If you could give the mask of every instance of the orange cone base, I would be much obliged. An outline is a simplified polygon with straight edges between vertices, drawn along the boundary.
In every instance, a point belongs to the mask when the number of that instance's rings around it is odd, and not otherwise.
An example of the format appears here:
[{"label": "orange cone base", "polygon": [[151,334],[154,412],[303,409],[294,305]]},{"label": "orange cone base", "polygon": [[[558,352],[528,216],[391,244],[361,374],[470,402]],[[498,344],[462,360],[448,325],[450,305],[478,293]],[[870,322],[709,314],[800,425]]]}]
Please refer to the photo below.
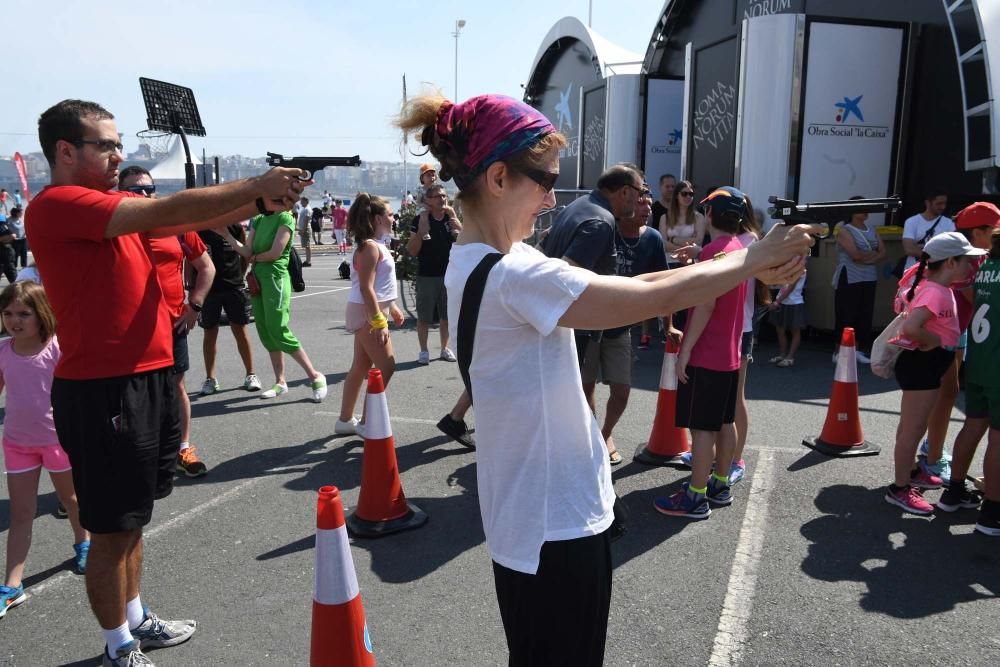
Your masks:
[{"label": "orange cone base", "polygon": [[637,449],[632,460],[643,465],[673,467],[683,469],[689,469],[683,463],[680,454],[672,455],[666,455],[657,453],[650,450],[647,443],[641,443]]},{"label": "orange cone base", "polygon": [[880,454],[880,447],[872,443],[865,441],[859,444],[847,447],[836,445],[823,441],[820,437],[803,439],[802,444],[822,454],[833,457],[845,457],[874,456]]},{"label": "orange cone base", "polygon": [[382,521],[370,521],[357,516],[356,510],[346,518],[346,526],[348,531],[352,536],[364,538],[376,538],[421,527],[427,522],[428,518],[427,514],[411,503],[407,502],[408,511],[402,516],[394,519]]}]

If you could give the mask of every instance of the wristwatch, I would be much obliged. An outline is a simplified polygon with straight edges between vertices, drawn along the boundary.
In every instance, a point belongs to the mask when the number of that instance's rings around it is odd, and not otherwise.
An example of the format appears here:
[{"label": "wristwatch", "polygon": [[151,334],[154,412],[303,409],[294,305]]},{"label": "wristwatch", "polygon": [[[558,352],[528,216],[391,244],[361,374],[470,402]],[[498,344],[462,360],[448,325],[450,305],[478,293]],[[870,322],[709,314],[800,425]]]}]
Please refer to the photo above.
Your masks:
[{"label": "wristwatch", "polygon": [[189,300],[188,304],[194,312],[198,313],[202,312],[203,306],[203,305],[197,303]]}]

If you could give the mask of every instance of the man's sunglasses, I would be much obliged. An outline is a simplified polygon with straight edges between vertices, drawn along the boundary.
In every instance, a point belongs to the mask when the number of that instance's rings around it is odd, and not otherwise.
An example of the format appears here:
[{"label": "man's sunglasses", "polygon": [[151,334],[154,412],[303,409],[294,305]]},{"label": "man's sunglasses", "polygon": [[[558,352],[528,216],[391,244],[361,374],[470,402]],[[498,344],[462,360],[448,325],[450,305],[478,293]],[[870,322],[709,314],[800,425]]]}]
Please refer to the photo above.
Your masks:
[{"label": "man's sunglasses", "polygon": [[518,171],[529,178],[543,188],[546,192],[550,192],[554,187],[559,176],[558,172],[554,173],[531,168],[522,168],[517,170]]},{"label": "man's sunglasses", "polygon": [[150,196],[156,192],[156,188],[155,184],[151,184],[147,185],[136,185],[128,186],[124,189],[129,192],[139,194],[143,194],[147,196]]},{"label": "man's sunglasses", "polygon": [[101,153],[110,153],[115,152],[122,153],[124,148],[123,144],[117,141],[109,140],[88,140],[80,139],[72,142],[78,149],[84,145],[95,145]]}]

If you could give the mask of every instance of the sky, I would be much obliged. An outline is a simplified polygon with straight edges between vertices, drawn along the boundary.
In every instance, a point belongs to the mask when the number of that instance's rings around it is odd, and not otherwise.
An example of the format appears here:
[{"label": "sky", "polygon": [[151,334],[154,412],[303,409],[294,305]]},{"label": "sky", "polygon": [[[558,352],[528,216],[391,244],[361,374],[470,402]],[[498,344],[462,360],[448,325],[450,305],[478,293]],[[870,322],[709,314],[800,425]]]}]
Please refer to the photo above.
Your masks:
[{"label": "sky", "polygon": [[[521,97],[533,61],[545,35],[561,17],[573,15],[587,23],[588,0],[508,0],[499,3],[468,0],[333,1],[181,0],[107,4],[72,0],[4,0],[2,7],[5,37],[4,101],[0,106],[0,156],[37,151],[37,117],[61,98],[96,100],[114,114],[127,152],[137,149],[136,133],[147,125],[137,78],[143,76],[193,88],[207,137],[191,139],[196,154],[262,156],[268,151],[291,155],[359,155],[365,160],[402,161],[401,134],[390,125],[402,99],[402,78],[405,73],[409,96],[436,87],[454,99],[455,20],[467,20],[458,41],[458,90],[460,99],[487,92]],[[643,55],[663,5],[662,0],[593,0],[593,29],[616,45]]]}]

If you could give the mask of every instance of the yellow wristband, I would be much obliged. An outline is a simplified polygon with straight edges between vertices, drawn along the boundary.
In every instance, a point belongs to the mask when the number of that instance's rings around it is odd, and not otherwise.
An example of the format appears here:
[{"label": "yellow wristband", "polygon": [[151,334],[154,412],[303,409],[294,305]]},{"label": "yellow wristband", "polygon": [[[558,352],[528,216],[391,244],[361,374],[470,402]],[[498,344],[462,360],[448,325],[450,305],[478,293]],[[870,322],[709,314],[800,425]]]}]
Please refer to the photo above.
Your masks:
[{"label": "yellow wristband", "polygon": [[713,260],[716,261],[720,260],[726,257],[727,253],[724,251],[717,253],[713,256]]},{"label": "yellow wristband", "polygon": [[380,310],[370,321],[371,326],[369,331],[373,333],[378,330],[388,329],[388,321],[384,314]]}]

